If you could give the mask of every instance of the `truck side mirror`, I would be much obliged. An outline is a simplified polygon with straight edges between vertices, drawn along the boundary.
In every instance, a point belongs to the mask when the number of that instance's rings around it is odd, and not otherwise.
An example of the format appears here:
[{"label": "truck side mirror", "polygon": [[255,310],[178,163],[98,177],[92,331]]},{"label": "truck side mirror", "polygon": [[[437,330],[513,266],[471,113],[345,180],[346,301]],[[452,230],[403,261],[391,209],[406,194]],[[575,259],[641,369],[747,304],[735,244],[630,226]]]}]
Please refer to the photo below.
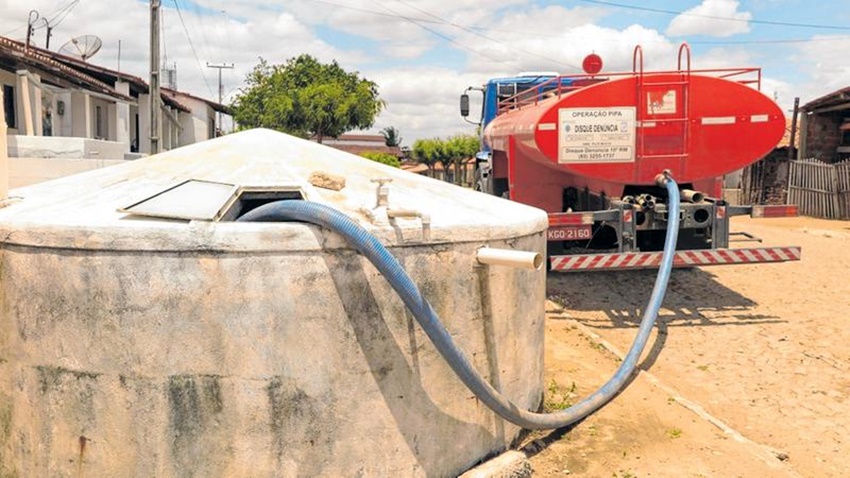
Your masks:
[{"label": "truck side mirror", "polygon": [[460,112],[461,116],[465,118],[469,116],[469,95],[465,93],[460,96]]}]

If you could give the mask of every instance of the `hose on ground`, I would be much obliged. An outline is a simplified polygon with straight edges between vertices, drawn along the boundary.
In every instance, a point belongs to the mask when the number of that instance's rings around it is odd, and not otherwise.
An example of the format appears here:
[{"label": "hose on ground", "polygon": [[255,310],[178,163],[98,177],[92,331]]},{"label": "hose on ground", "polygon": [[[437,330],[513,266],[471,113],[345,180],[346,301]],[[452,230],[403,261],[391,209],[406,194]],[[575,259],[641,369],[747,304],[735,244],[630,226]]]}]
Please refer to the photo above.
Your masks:
[{"label": "hose on ground", "polygon": [[646,344],[660,308],[671,272],[679,224],[679,192],[675,181],[666,176],[662,180],[668,192],[668,221],[666,238],[660,266],[650,298],[643,315],[636,338],[620,366],[611,378],[595,392],[569,408],[554,413],[538,413],[522,409],[507,399],[478,373],[464,352],[459,349],[433,309],[395,257],[370,233],[346,215],[328,206],[307,201],[287,200],[265,204],[240,217],[238,221],[272,222],[279,221],[294,221],[311,223],[333,231],[343,236],[347,243],[366,257],[379,270],[409,309],[437,350],[461,380],[481,402],[505,420],[527,429],[556,429],[570,425],[588,416],[613,398],[628,381]]}]

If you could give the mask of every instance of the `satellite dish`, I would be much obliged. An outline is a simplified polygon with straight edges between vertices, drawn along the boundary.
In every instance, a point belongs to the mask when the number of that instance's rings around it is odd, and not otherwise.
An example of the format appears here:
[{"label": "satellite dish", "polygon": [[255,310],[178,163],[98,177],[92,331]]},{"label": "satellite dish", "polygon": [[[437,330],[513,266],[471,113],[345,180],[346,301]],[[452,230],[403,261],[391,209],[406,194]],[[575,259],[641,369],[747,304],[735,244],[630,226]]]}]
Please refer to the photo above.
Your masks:
[{"label": "satellite dish", "polygon": [[84,61],[91,57],[99,51],[102,45],[102,42],[100,38],[94,35],[84,35],[73,38],[62,46],[57,53],[67,56],[80,59]]}]

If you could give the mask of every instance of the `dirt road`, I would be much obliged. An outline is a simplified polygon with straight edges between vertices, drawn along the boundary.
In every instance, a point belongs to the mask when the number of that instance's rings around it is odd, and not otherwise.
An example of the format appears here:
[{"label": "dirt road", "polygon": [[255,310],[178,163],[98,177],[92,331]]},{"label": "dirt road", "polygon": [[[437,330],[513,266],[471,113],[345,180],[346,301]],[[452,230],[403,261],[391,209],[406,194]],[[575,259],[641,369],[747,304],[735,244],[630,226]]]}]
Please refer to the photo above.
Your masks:
[{"label": "dirt road", "polygon": [[[626,391],[598,413],[568,431],[553,435],[534,434],[527,449],[537,476],[664,477],[767,476],[841,477],[850,475],[850,282],[850,223],[806,218],[755,220],[736,218],[733,229],[746,231],[764,239],[766,245],[802,245],[804,260],[795,263],[735,266],[674,271],[657,327],[642,358],[641,372]],[[608,349],[627,351],[654,280],[654,271],[630,272],[550,275],[548,282],[551,314],[547,320],[547,400],[550,408],[558,408],[587,394],[606,381],[619,361]]]}]

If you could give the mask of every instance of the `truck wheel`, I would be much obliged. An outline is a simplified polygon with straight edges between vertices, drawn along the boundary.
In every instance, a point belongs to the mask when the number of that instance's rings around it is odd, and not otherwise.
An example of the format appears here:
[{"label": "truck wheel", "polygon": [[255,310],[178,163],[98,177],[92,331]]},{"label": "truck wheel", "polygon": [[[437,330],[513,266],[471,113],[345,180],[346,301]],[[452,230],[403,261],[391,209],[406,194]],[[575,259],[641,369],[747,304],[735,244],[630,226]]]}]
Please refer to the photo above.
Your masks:
[{"label": "truck wheel", "polygon": [[491,194],[507,199],[509,199],[509,186],[507,178],[498,178],[491,180],[493,190]]}]

